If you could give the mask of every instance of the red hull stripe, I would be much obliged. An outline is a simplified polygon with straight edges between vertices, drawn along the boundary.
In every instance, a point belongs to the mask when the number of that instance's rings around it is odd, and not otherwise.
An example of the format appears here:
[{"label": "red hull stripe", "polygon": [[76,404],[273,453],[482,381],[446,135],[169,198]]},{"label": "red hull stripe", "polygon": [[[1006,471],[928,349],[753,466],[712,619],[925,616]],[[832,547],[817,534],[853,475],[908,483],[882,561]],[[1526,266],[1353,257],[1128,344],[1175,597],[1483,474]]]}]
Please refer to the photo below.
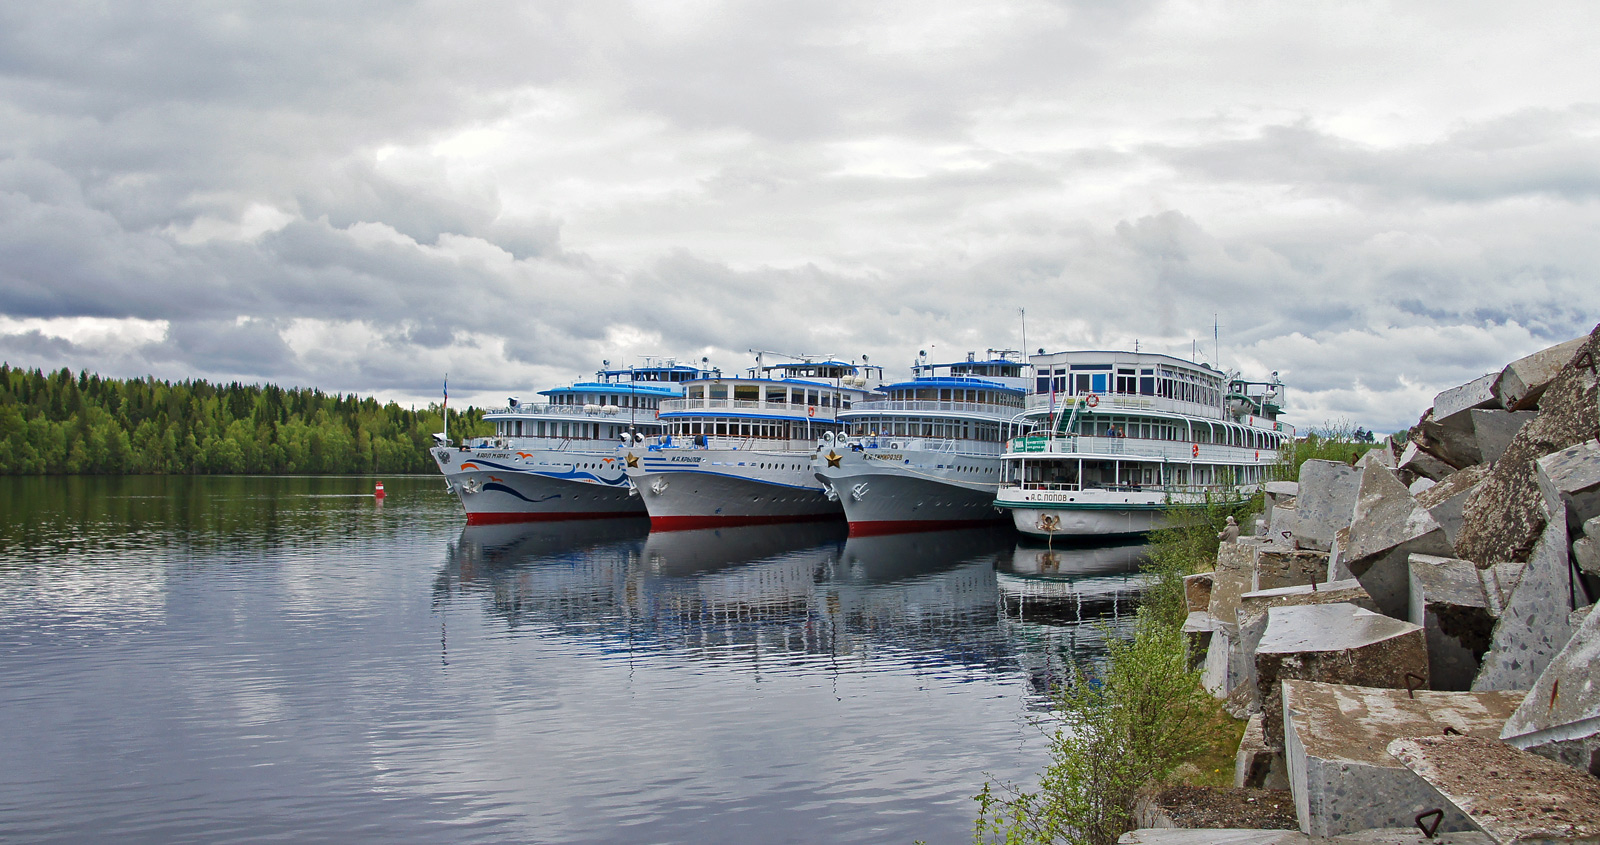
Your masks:
[{"label": "red hull stripe", "polygon": [[947,520],[895,520],[850,522],[849,527],[849,536],[866,536],[975,527],[1009,521],[1010,517],[1003,516],[993,519]]},{"label": "red hull stripe", "polygon": [[670,531],[757,524],[768,524],[825,521],[842,519],[842,514],[812,514],[810,515],[783,515],[761,516],[737,515],[651,516],[651,531]]},{"label": "red hull stripe", "polygon": [[570,512],[526,513],[511,512],[507,513],[467,513],[467,525],[505,524],[509,523],[601,519],[638,519],[646,514],[639,512]]}]

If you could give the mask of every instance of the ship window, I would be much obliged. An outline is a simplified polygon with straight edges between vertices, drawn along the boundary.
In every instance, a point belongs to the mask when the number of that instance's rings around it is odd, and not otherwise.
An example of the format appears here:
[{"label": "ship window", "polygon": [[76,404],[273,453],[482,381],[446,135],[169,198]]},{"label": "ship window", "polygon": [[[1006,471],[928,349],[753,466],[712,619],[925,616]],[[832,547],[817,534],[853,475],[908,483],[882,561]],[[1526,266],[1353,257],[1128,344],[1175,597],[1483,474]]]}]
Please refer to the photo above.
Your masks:
[{"label": "ship window", "polygon": [[709,397],[713,399],[727,399],[727,385],[716,384],[710,386]]}]

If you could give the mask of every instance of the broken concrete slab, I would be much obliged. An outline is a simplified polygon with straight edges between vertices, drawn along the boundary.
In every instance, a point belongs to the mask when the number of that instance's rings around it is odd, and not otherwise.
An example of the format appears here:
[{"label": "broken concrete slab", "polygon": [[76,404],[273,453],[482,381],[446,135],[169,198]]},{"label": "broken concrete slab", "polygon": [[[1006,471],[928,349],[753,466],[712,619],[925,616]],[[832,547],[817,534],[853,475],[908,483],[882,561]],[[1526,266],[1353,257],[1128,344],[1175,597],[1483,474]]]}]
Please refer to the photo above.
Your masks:
[{"label": "broken concrete slab", "polygon": [[1462,529],[1464,507],[1472,491],[1487,478],[1491,468],[1484,466],[1470,466],[1454,473],[1421,493],[1414,494],[1418,505],[1428,511],[1429,515],[1445,532],[1446,540],[1452,545]]},{"label": "broken concrete slab", "polygon": [[1437,736],[1396,739],[1389,743],[1388,752],[1432,786],[1447,802],[1500,843],[1600,843],[1600,779],[1495,740],[1474,736]]},{"label": "broken concrete slab", "polygon": [[1438,482],[1428,478],[1420,477],[1412,481],[1408,486],[1408,490],[1414,496],[1426,491],[1437,485]]},{"label": "broken concrete slab", "polygon": [[1319,841],[1341,845],[1494,845],[1494,840],[1488,835],[1478,830],[1445,832],[1437,832],[1431,837],[1425,835],[1414,825],[1408,828],[1387,828],[1367,830],[1333,837]]},{"label": "broken concrete slab", "polygon": [[1328,578],[1329,582],[1349,579],[1353,577],[1344,562],[1349,542],[1349,526],[1347,525],[1335,532],[1333,543],[1330,552]]},{"label": "broken concrete slab", "polygon": [[1299,489],[1299,482],[1289,481],[1272,481],[1265,484],[1263,488],[1264,499],[1263,504],[1263,512],[1270,514],[1273,508],[1297,497]]},{"label": "broken concrete slab", "polygon": [[[1427,688],[1427,658],[1425,634],[1421,627],[1346,603],[1320,605],[1275,607],[1268,610],[1268,621],[1255,652],[1256,687],[1263,714],[1282,713],[1280,681],[1296,679],[1392,688],[1406,688],[1409,677],[1417,688]],[[1280,719],[1266,719],[1263,731],[1268,745],[1282,745],[1284,727]]]},{"label": "broken concrete slab", "polygon": [[1409,442],[1405,451],[1399,459],[1398,470],[1412,473],[1417,476],[1438,481],[1453,473],[1457,468],[1422,449],[1414,442]]},{"label": "broken concrete slab", "polygon": [[1499,406],[1499,401],[1494,392],[1495,385],[1501,375],[1497,372],[1484,375],[1465,384],[1443,391],[1436,395],[1433,404],[1433,414],[1437,419],[1443,420],[1465,411],[1475,408],[1489,408]]},{"label": "broken concrete slab", "polygon": [[1203,666],[1210,649],[1213,631],[1213,620],[1205,610],[1189,612],[1182,630],[1184,635],[1191,670],[1197,666]]},{"label": "broken concrete slab", "polygon": [[1372,462],[1364,469],[1349,534],[1349,545],[1343,551],[1342,565],[1369,591],[1383,613],[1401,619],[1406,617],[1409,604],[1409,582],[1408,557],[1413,553],[1452,556],[1452,551],[1446,532],[1409,492],[1392,470]]},{"label": "broken concrete slab", "polygon": [[1470,409],[1442,419],[1433,412],[1427,413],[1411,432],[1412,440],[1424,451],[1457,468],[1493,462],[1503,453],[1518,430],[1537,414],[1531,411],[1517,411]]},{"label": "broken concrete slab", "polygon": [[1491,463],[1499,459],[1519,430],[1537,414],[1532,411],[1472,410],[1467,415],[1471,422],[1471,428],[1479,453],[1477,463]]},{"label": "broken concrete slab", "polygon": [[1237,624],[1221,622],[1213,617],[1211,633],[1202,670],[1202,686],[1216,698],[1225,698],[1242,683],[1246,675],[1243,654],[1238,645]]},{"label": "broken concrete slab", "polygon": [[1214,618],[1231,624],[1235,619],[1239,596],[1250,591],[1254,578],[1254,562],[1257,551],[1263,544],[1256,542],[1247,542],[1242,539],[1238,544],[1219,544],[1207,609]]},{"label": "broken concrete slab", "polygon": [[1280,588],[1247,593],[1241,596],[1237,616],[1238,647],[1243,656],[1242,662],[1245,673],[1241,683],[1251,692],[1250,710],[1259,711],[1262,703],[1256,697],[1256,682],[1254,655],[1265,632],[1269,619],[1268,611],[1274,607],[1281,607],[1345,603],[1376,612],[1377,608],[1372,599],[1354,578],[1342,581]]},{"label": "broken concrete slab", "polygon": [[1297,523],[1295,538],[1297,547],[1321,551],[1331,551],[1334,537],[1339,529],[1349,525],[1353,518],[1355,503],[1360,490],[1361,470],[1338,461],[1318,460],[1306,460],[1300,468],[1300,493],[1296,499]]},{"label": "broken concrete slab", "polygon": [[1123,834],[1118,840],[1119,845],[1311,845],[1310,838],[1294,830],[1227,829],[1141,828]]},{"label": "broken concrete slab", "polygon": [[1184,577],[1184,585],[1187,608],[1190,612],[1209,610],[1211,592],[1215,572],[1202,572]]},{"label": "broken concrete slab", "polygon": [[[1495,739],[1523,696],[1519,693],[1495,692],[1482,693],[1417,691],[1414,696],[1406,691],[1288,679],[1283,685],[1283,716],[1285,723],[1285,757],[1301,830],[1311,835],[1330,836],[1373,828],[1397,827],[1411,822],[1417,814],[1440,805],[1437,793],[1386,751],[1389,742],[1398,737],[1438,736],[1446,727],[1463,734]],[[1465,815],[1447,813],[1439,829],[1448,831],[1472,829]]]},{"label": "broken concrete slab", "polygon": [[1570,524],[1577,525],[1600,516],[1600,442],[1586,441],[1545,456],[1536,461],[1538,482],[1549,512],[1564,508]]},{"label": "broken concrete slab", "polygon": [[1287,790],[1245,789],[1221,787],[1163,786],[1142,791],[1136,800],[1134,811],[1134,825],[1144,829],[1207,829],[1212,828],[1293,831],[1295,824],[1292,798]]},{"label": "broken concrete slab", "polygon": [[1600,577],[1600,540],[1591,534],[1577,539],[1572,545],[1572,560],[1581,572],[1593,576]]},{"label": "broken concrete slab", "polygon": [[1268,538],[1275,543],[1280,543],[1292,549],[1295,545],[1295,537],[1299,522],[1296,504],[1298,498],[1292,498],[1273,507],[1270,514]]},{"label": "broken concrete slab", "polygon": [[1528,689],[1532,687],[1551,660],[1566,644],[1573,632],[1567,616],[1576,604],[1573,599],[1576,583],[1569,557],[1565,517],[1559,513],[1550,521],[1502,611],[1492,633],[1490,648],[1484,656],[1479,673],[1472,686],[1474,690]]},{"label": "broken concrete slab", "polygon": [[1521,410],[1536,407],[1543,393],[1586,345],[1589,337],[1580,337],[1555,345],[1513,362],[1504,368],[1495,384],[1494,392],[1501,407],[1510,410]]},{"label": "broken concrete slab", "polygon": [[1528,695],[1506,724],[1499,738],[1514,746],[1600,776],[1600,615],[1592,607],[1564,648],[1550,662]]},{"label": "broken concrete slab", "polygon": [[1490,643],[1496,618],[1491,614],[1481,572],[1472,562],[1460,559],[1414,554],[1409,557],[1410,579],[1410,606],[1408,620],[1425,628],[1428,646],[1431,685],[1434,690],[1470,690]]},{"label": "broken concrete slab", "polygon": [[1291,550],[1263,546],[1257,552],[1252,571],[1252,591],[1270,590],[1280,588],[1315,584],[1326,580],[1328,557],[1326,552],[1303,550]]},{"label": "broken concrete slab", "polygon": [[[1508,561],[1526,561],[1541,534],[1548,514],[1545,499],[1536,479],[1535,462],[1540,458],[1600,436],[1600,414],[1597,410],[1596,373],[1590,366],[1573,366],[1568,363],[1539,400],[1540,414],[1522,426],[1481,485],[1469,497],[1463,510],[1463,528],[1455,543],[1455,556],[1472,560],[1481,567]],[[1578,360],[1593,360],[1600,346],[1600,325],[1587,341]]]},{"label": "broken concrete slab", "polygon": [[1235,788],[1251,788],[1285,790],[1290,788],[1282,748],[1267,745],[1264,735],[1263,714],[1257,713],[1250,716],[1236,753],[1234,783]]}]

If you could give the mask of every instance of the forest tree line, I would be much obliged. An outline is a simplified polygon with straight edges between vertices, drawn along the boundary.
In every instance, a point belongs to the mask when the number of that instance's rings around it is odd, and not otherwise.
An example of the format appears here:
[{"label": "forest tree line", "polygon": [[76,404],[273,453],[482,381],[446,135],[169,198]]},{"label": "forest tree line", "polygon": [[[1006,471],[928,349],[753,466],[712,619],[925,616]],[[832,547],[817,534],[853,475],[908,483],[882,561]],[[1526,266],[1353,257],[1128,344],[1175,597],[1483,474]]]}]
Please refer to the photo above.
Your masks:
[{"label": "forest tree line", "polygon": [[[428,452],[434,432],[443,430],[442,410],[435,404],[419,411],[352,395],[327,394],[316,389],[194,381],[170,382],[151,378],[115,379],[64,368],[50,373],[0,365],[0,474],[261,474],[423,472],[435,469]],[[478,408],[450,412],[452,438],[489,433]]]}]

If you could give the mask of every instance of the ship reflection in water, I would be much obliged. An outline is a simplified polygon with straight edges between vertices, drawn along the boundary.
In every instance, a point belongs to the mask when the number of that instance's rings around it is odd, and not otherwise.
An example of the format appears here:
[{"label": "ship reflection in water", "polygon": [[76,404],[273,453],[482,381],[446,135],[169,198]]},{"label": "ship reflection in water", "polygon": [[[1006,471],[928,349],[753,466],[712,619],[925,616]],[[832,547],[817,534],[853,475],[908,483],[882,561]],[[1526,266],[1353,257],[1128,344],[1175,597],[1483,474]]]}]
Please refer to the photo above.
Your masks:
[{"label": "ship reflection in water", "polygon": [[1010,530],[985,528],[847,538],[843,524],[790,524],[649,533],[647,520],[468,526],[449,550],[448,562],[435,581],[435,603],[457,596],[481,596],[510,632],[579,638],[609,656],[663,653],[765,672],[862,671],[893,666],[964,680],[997,674],[1024,674],[1038,705],[1075,662],[1103,656],[1105,633],[1129,626],[1142,578],[1138,571],[1147,545],[1082,546],[1051,549],[1021,545]]}]

